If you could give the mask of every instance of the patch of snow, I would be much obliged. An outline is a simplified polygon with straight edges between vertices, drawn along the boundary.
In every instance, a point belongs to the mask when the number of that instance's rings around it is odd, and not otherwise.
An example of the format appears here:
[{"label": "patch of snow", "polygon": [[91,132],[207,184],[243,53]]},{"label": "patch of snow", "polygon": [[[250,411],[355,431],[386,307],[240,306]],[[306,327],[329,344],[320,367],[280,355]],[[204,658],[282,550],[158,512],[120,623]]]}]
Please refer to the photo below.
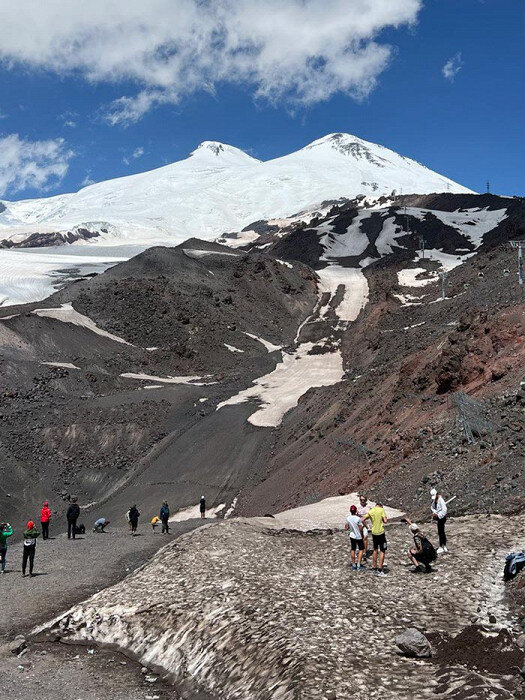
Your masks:
[{"label": "patch of snow", "polygon": [[[405,287],[422,287],[435,282],[438,278],[437,272],[430,272],[424,268],[417,267],[415,268],[403,269],[397,273],[399,285]],[[430,276],[420,279],[416,279],[416,277],[423,273],[425,273]]]},{"label": "patch of snow", "polygon": [[262,405],[247,419],[251,424],[261,427],[276,427],[280,425],[286,412],[297,405],[300,397],[313,387],[328,386],[340,382],[344,376],[342,357],[340,351],[319,355],[308,355],[308,351],[313,348],[313,343],[304,343],[299,346],[294,354],[284,353],[281,361],[272,372],[255,380],[252,386],[218,404],[216,411],[226,406],[240,404],[255,399],[260,401]]},{"label": "patch of snow", "polygon": [[141,381],[151,381],[169,384],[186,384],[196,386],[204,386],[216,382],[207,382],[197,381],[204,379],[204,377],[196,376],[184,376],[172,377],[174,376],[162,377],[139,373],[123,373],[119,376],[123,378],[133,379]]},{"label": "patch of snow", "polygon": [[229,350],[232,352],[237,353],[244,353],[245,351],[241,349],[239,349],[234,346],[224,343],[224,346]]},{"label": "patch of snow", "polygon": [[60,307],[52,308],[35,309],[32,313],[38,316],[55,319],[65,323],[69,323],[86,328],[96,334],[122,344],[131,345],[129,342],[100,328],[88,317],[77,312],[70,303],[64,303]]},{"label": "patch of snow", "polygon": [[[334,298],[340,286],[344,286],[344,293],[342,299],[334,310],[341,321],[351,322],[355,320],[368,301],[369,291],[367,279],[360,268],[345,268],[339,265],[332,264],[325,268],[316,272],[321,282],[321,292],[330,292],[330,300]],[[326,316],[331,307],[329,301],[322,312],[322,316]]]},{"label": "patch of snow", "polygon": [[40,364],[53,367],[72,369],[80,369],[79,367],[71,363],[67,362],[51,362],[42,361]]},{"label": "patch of snow", "polygon": [[281,346],[275,345],[268,341],[267,341],[262,338],[255,335],[247,332],[242,332],[247,336],[259,342],[264,345],[268,352],[273,352],[279,350],[281,350]]},{"label": "patch of snow", "polygon": [[238,501],[238,496],[235,496],[231,504],[227,510],[225,512],[223,517],[226,519],[230,518],[236,507],[236,505]]},{"label": "patch of snow", "polygon": [[[430,249],[425,251],[425,259],[428,259],[439,262],[445,271],[449,271],[463,264],[463,262],[473,255],[474,253],[464,255],[448,254],[436,249]],[[417,259],[421,259],[423,254],[419,250],[417,254]]]},{"label": "patch of snow", "polygon": [[213,256],[234,257],[242,257],[241,254],[232,252],[221,251],[207,250],[202,250],[184,249],[184,254],[190,258],[199,259]]},{"label": "patch of snow", "polygon": [[[274,514],[275,524],[288,528],[305,531],[316,529],[329,529],[342,530],[351,505],[359,506],[359,496],[357,492],[346,495],[326,498],[315,503],[291,509]],[[400,519],[406,514],[402,511],[383,504],[388,520]],[[369,500],[368,504],[371,508],[375,503]]]},{"label": "patch of snow", "polygon": [[290,263],[289,262],[278,259],[276,259],[276,262],[291,269],[293,269],[293,265]]},{"label": "patch of snow", "polygon": [[401,294],[393,293],[392,296],[400,301],[402,305],[406,306],[423,305],[423,299],[427,296],[425,295],[419,297],[408,294],[405,295]]},{"label": "patch of snow", "polygon": [[[169,518],[169,522],[179,522],[192,519],[200,519],[200,503],[177,511]],[[225,507],[224,503],[217,506],[206,510],[206,518],[218,517],[218,515]]]},{"label": "patch of snow", "polygon": [[159,349],[157,346],[153,346],[151,347],[147,347],[146,350],[151,352],[155,351]]},{"label": "patch of snow", "polygon": [[426,323],[427,322],[423,321],[403,328],[403,330],[407,330],[419,327],[426,324]]}]

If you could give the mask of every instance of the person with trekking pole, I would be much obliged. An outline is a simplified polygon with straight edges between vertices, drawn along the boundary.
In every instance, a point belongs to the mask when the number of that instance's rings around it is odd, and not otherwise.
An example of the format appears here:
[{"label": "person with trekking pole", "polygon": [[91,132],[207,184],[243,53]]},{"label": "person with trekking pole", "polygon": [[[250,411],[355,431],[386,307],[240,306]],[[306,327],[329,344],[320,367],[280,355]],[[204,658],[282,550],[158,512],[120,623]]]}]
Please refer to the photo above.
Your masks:
[{"label": "person with trekking pole", "polygon": [[445,528],[447,517],[447,505],[443,497],[439,494],[435,488],[432,488],[430,492],[431,498],[431,510],[433,519],[436,521],[439,540],[439,547],[437,550],[437,554],[448,553],[447,544],[447,540]]}]

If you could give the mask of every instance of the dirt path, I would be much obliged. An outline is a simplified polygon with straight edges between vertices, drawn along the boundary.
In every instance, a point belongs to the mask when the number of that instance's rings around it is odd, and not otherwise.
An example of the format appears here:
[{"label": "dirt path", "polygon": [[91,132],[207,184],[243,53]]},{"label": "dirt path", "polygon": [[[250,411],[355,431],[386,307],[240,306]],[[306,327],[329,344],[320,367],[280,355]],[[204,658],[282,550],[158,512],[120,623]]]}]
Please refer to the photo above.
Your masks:
[{"label": "dirt path", "polygon": [[202,520],[191,520],[173,524],[170,536],[152,532],[149,524],[143,523],[139,526],[139,536],[131,537],[127,529],[110,525],[107,533],[98,535],[91,532],[74,540],[68,540],[66,535],[61,534],[47,541],[38,540],[35,561],[35,578],[21,578],[22,542],[8,547],[6,574],[0,576],[0,594],[3,602],[0,608],[0,643],[18,634],[25,634],[37,625],[51,619],[56,615],[100,590],[120,580],[151,557],[154,552],[174,538],[201,525]]}]

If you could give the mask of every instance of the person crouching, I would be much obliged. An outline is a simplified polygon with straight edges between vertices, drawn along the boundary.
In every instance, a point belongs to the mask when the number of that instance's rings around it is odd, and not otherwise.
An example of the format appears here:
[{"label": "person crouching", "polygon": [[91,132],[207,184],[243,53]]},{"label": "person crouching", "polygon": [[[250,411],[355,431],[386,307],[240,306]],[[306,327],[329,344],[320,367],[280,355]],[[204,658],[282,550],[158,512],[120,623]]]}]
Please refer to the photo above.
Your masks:
[{"label": "person crouching", "polygon": [[413,523],[407,518],[406,520],[414,540],[414,546],[408,550],[408,555],[414,566],[413,573],[418,573],[422,571],[429,573],[431,570],[431,563],[436,560],[437,554],[435,548],[425,535],[421,532],[417,524]]}]

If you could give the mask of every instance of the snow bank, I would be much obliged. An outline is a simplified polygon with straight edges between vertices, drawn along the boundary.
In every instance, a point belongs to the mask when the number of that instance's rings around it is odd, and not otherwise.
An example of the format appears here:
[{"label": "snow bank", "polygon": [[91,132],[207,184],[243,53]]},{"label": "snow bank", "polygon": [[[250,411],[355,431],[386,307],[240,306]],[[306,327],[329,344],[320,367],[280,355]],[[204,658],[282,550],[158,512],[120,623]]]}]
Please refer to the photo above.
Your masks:
[{"label": "snow bank", "polygon": [[123,373],[119,376],[123,378],[133,379],[141,381],[150,381],[171,384],[188,384],[196,386],[202,386],[210,384],[215,382],[207,382],[197,381],[204,379],[204,377],[196,376],[184,376],[172,377],[174,376],[162,377],[139,373]]},{"label": "snow bank", "polygon": [[32,312],[39,317],[53,318],[65,323],[71,323],[85,328],[101,336],[122,344],[131,345],[129,342],[100,328],[88,317],[81,314],[74,309],[70,303],[64,303],[61,307],[53,308],[36,309]]},{"label": "snow bank", "polygon": [[259,342],[264,345],[268,352],[273,352],[279,350],[281,350],[281,346],[274,345],[274,344],[260,337],[253,334],[246,332],[242,332],[247,336]]},{"label": "snow bank", "polygon": [[340,320],[350,322],[355,320],[368,301],[369,291],[367,279],[360,268],[346,268],[336,264],[332,264],[325,268],[316,272],[321,282],[321,292],[329,292],[331,298],[321,314],[325,317],[331,307],[330,302],[335,296],[340,286],[344,287],[343,297],[335,309],[336,314]]},{"label": "snow bank", "polygon": [[343,366],[341,352],[337,352],[319,355],[307,355],[308,351],[313,347],[313,343],[305,343],[299,346],[295,354],[284,353],[282,360],[271,373],[255,380],[253,386],[222,402],[217,407],[217,411],[226,406],[240,404],[253,399],[259,400],[262,406],[247,419],[251,424],[261,427],[276,427],[280,425],[286,412],[297,405],[299,398],[311,388],[336,384],[343,379]]}]

